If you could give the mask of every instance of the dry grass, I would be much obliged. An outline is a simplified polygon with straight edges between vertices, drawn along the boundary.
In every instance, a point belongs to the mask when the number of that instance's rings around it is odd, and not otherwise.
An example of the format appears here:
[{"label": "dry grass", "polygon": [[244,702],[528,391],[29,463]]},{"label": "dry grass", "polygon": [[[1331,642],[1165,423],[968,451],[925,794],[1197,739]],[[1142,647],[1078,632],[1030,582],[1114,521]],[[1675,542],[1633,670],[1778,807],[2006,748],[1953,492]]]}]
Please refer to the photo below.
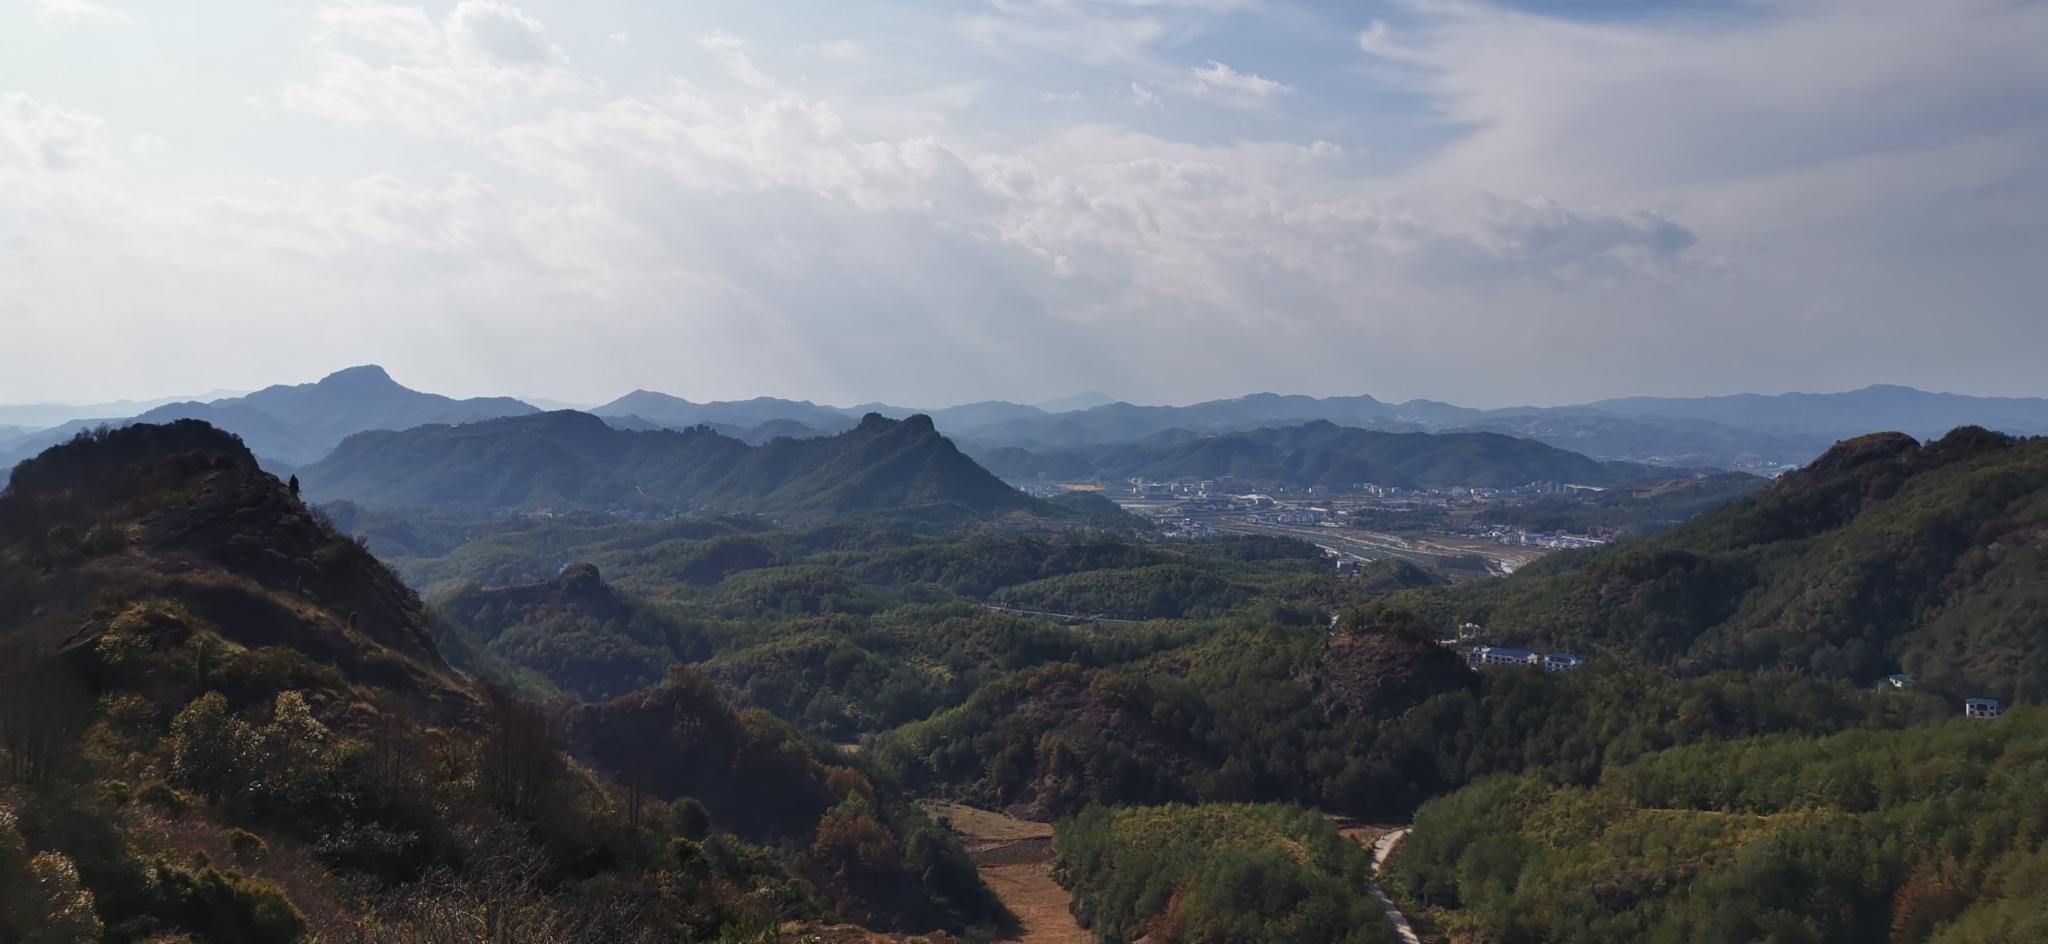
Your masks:
[{"label": "dry grass", "polygon": [[1072,895],[1053,880],[1050,874],[1052,825],[1022,820],[1004,814],[951,803],[929,801],[921,804],[929,815],[949,825],[965,842],[982,879],[1017,919],[1017,927],[1003,939],[1021,944],[1093,944],[1093,936],[1078,925],[1071,911]]}]

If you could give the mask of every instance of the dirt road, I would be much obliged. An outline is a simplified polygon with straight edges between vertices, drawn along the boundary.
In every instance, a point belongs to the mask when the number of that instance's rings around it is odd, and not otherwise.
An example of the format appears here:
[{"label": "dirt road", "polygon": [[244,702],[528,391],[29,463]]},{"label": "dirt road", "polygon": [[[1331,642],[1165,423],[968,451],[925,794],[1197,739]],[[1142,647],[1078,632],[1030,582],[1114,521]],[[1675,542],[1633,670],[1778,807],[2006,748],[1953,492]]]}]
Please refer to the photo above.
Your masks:
[{"label": "dirt road", "polygon": [[1406,826],[1390,831],[1377,839],[1373,844],[1374,870],[1375,877],[1370,886],[1370,891],[1378,901],[1401,940],[1406,944],[1421,944],[1421,939],[1408,920],[1378,881],[1377,876],[1385,861],[1391,854],[1398,843],[1411,831]]}]

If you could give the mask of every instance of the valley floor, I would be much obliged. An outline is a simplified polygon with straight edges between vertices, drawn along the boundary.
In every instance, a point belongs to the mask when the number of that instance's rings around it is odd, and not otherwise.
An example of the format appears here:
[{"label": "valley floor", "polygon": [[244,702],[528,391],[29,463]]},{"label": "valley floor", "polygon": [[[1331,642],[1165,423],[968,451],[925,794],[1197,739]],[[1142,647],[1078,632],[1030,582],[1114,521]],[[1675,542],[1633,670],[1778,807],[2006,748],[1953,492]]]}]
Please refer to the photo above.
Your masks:
[{"label": "valley floor", "polygon": [[1050,824],[1030,822],[998,813],[950,803],[930,802],[922,804],[929,815],[948,825],[962,838],[983,880],[1018,919],[1018,928],[1004,940],[1028,944],[1091,944],[1093,936],[1079,926],[1071,911],[1072,895],[1053,880],[1050,872],[1053,828]]}]

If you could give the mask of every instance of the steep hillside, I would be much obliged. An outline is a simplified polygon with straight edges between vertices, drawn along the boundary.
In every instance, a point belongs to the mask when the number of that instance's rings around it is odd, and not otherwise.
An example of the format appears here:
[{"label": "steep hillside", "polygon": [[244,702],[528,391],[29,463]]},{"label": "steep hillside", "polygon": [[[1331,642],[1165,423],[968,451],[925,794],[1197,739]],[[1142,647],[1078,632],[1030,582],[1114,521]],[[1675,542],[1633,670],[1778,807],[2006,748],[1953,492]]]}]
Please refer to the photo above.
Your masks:
[{"label": "steep hillside", "polygon": [[1394,433],[1344,427],[1324,420],[1301,425],[1208,436],[1180,429],[1160,433],[1139,443],[1063,450],[1042,455],[1003,449],[982,455],[993,472],[1013,480],[1117,479],[1135,477],[1172,480],[1219,479],[1304,486],[1346,487],[1365,482],[1402,487],[1511,487],[1542,481],[1607,485],[1641,480],[1658,475],[1652,468],[1628,463],[1602,462],[1529,440],[1490,433]]},{"label": "steep hillside", "polygon": [[[365,940],[429,941],[468,915],[491,914],[501,940],[582,942],[767,941],[783,923],[854,919],[885,930],[961,930],[990,921],[996,909],[962,852],[898,794],[764,713],[739,713],[702,677],[680,671],[629,701],[583,711],[535,706],[457,675],[440,658],[419,600],[358,545],[336,534],[231,436],[196,421],[90,434],[23,465],[0,503],[0,889],[43,888],[43,898],[8,897],[0,929],[4,939],[289,943],[342,929]],[[571,572],[553,586],[506,595],[527,608],[617,609],[590,573]]]},{"label": "steep hillside", "polygon": [[422,699],[450,702],[456,683],[433,649],[423,610],[414,594],[360,546],[335,534],[275,478],[260,470],[250,452],[233,437],[195,420],[165,425],[137,425],[101,434],[87,434],[22,464],[0,500],[0,546],[10,563],[0,581],[0,612],[8,613],[15,631],[52,639],[61,635],[70,649],[89,649],[110,624],[97,608],[99,597],[170,600],[205,624],[218,627],[225,642],[246,648],[282,647],[340,669],[346,677],[399,688]]},{"label": "steep hillside", "polygon": [[2048,641],[2048,587],[2038,577],[2048,570],[2048,439],[2020,440],[1967,427],[1925,446],[1899,433],[1846,440],[1815,462],[1744,499],[1643,539],[1551,558],[1501,583],[1426,597],[1445,619],[1483,622],[1494,640],[1602,652],[1686,670],[1782,666],[1863,682],[1900,670],[1954,693],[2033,699],[2048,692],[2048,665],[2038,655]]},{"label": "steep hillside", "polygon": [[368,507],[461,509],[479,512],[545,509],[667,514],[685,511],[744,511],[768,514],[827,514],[954,503],[978,514],[1033,509],[1038,505],[982,470],[939,435],[924,416],[895,421],[871,414],[854,430],[828,438],[778,439],[756,447],[706,429],[636,431],[615,429],[588,413],[560,412],[456,426],[433,426],[352,436],[323,461],[302,470],[309,494],[325,501],[346,500]]},{"label": "steep hillside", "polygon": [[1478,520],[1538,531],[1601,532],[1643,534],[1678,524],[1751,494],[1769,484],[1765,478],[1736,472],[1642,483],[1569,498],[1551,497],[1523,504],[1492,507],[1479,514]]}]

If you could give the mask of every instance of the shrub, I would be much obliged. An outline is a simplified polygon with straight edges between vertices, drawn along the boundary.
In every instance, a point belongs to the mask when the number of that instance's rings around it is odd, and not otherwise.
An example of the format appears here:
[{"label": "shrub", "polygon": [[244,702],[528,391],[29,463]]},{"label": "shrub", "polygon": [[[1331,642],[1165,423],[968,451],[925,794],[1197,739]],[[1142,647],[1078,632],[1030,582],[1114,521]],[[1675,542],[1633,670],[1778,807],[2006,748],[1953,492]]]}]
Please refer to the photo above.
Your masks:
[{"label": "shrub", "polygon": [[217,944],[294,944],[305,931],[305,919],[281,889],[271,883],[203,866],[189,869],[160,858],[154,862],[155,891],[160,900],[160,913],[182,928]]},{"label": "shrub", "polygon": [[239,828],[231,828],[226,835],[227,841],[238,862],[245,864],[253,864],[261,861],[268,853],[268,843],[259,836],[247,830]]},{"label": "shrub", "polygon": [[192,803],[190,798],[163,781],[153,780],[143,783],[135,792],[135,797],[138,802],[172,815],[180,815],[187,811]]},{"label": "shrub", "polygon": [[691,841],[702,841],[710,834],[711,822],[708,811],[700,801],[690,797],[679,798],[672,804],[670,810],[670,823],[676,835]]},{"label": "shrub", "polygon": [[173,777],[181,783],[197,790],[218,801],[228,789],[244,781],[252,757],[255,737],[249,726],[229,713],[226,698],[217,692],[209,692],[190,703],[173,721],[171,729]]}]

